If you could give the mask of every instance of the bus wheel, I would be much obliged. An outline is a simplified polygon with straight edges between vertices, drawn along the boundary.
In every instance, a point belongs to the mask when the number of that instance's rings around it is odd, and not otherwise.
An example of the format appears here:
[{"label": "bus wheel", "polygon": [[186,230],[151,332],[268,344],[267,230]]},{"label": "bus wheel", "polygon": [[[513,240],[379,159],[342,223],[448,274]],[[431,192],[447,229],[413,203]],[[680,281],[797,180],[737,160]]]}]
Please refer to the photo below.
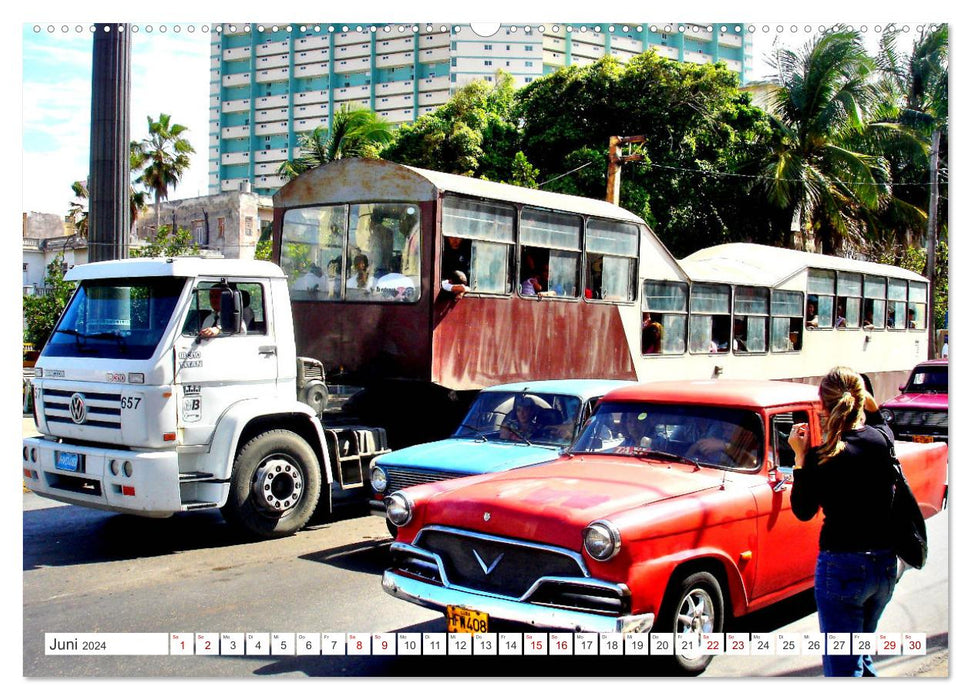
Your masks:
[{"label": "bus wheel", "polygon": [[307,442],[293,432],[283,429],[268,431],[253,438],[239,451],[234,464],[229,496],[222,512],[225,519],[232,525],[260,538],[275,538],[293,534],[306,525],[315,510],[321,491],[321,475],[317,456]]},{"label": "bus wheel", "polygon": [[674,586],[670,587],[653,631],[673,633],[678,645],[677,634],[696,636],[695,651],[684,653],[679,645],[673,656],[668,659],[673,664],[675,672],[682,675],[697,675],[704,671],[712,660],[712,656],[703,654],[700,645],[700,634],[705,633],[722,633],[724,623],[724,604],[722,590],[716,578],[704,570],[687,576]]}]

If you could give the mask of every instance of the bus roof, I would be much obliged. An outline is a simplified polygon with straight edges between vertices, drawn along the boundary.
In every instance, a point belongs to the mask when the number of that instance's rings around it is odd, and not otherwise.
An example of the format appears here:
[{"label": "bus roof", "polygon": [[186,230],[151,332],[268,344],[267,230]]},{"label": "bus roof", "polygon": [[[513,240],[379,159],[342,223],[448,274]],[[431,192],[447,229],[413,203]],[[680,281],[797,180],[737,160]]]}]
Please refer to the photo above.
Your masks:
[{"label": "bus roof", "polygon": [[89,263],[72,267],[64,277],[68,280],[125,278],[167,276],[192,278],[205,276],[218,277],[223,276],[244,277],[283,278],[284,274],[280,267],[272,262],[229,258],[169,257],[167,258],[135,258]]},{"label": "bus roof", "polygon": [[412,199],[427,199],[434,194],[452,193],[616,220],[647,226],[641,218],[622,208],[605,201],[527,188],[469,177],[418,168],[378,159],[343,158],[305,172],[282,187],[274,196],[274,207],[283,208],[342,202],[395,201],[405,197]]},{"label": "bus roof", "polygon": [[923,276],[905,269],[883,264],[749,243],[728,243],[699,250],[678,262],[693,281],[712,281],[763,286],[777,286],[808,268],[836,270],[918,281],[927,281]]}]

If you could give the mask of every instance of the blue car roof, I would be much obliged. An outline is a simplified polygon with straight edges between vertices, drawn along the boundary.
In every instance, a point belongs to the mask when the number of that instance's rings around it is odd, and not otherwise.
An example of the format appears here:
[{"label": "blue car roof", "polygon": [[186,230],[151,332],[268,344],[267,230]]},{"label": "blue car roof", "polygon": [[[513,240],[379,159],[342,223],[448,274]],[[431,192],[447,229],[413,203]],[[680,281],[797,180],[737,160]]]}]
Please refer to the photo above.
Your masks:
[{"label": "blue car roof", "polygon": [[523,381],[492,386],[481,390],[485,392],[512,392],[516,393],[528,391],[576,396],[585,399],[595,396],[600,396],[609,391],[620,387],[634,385],[635,381],[627,380],[580,379],[557,379],[551,380]]}]

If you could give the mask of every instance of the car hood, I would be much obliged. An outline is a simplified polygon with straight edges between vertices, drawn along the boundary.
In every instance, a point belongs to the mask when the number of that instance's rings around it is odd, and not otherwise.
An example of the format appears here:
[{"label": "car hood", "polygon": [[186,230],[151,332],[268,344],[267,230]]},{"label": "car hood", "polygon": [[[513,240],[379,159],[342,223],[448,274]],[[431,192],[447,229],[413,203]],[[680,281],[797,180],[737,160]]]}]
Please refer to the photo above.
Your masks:
[{"label": "car hood", "polygon": [[720,487],[724,481],[725,472],[709,469],[694,471],[689,467],[637,460],[614,460],[604,457],[574,457],[563,458],[553,463],[484,478],[452,482],[452,488],[431,497],[423,504],[422,522],[487,532],[491,534],[542,541],[573,548],[577,547],[581,530],[593,520],[618,516],[631,509]]},{"label": "car hood", "polygon": [[500,442],[471,439],[451,438],[444,440],[413,446],[392,452],[377,459],[376,464],[383,467],[398,467],[426,471],[437,471],[473,475],[508,470],[555,460],[559,455],[558,448],[550,446],[527,445],[523,443]]},{"label": "car hood", "polygon": [[883,404],[882,408],[897,409],[921,409],[944,410],[948,410],[948,394],[944,393],[910,393],[899,395],[887,402]]}]

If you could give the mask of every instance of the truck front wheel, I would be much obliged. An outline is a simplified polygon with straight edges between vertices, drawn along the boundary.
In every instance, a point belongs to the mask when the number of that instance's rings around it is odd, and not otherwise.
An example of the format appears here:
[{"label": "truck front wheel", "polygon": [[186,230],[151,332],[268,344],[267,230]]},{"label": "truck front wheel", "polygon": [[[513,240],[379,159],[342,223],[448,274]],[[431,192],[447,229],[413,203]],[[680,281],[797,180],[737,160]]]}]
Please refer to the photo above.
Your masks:
[{"label": "truck front wheel", "polygon": [[232,525],[260,538],[273,538],[291,535],[306,525],[315,510],[320,495],[321,475],[317,456],[307,442],[293,432],[281,429],[266,432],[254,437],[239,451],[234,464],[229,497],[222,511],[224,518]]}]

